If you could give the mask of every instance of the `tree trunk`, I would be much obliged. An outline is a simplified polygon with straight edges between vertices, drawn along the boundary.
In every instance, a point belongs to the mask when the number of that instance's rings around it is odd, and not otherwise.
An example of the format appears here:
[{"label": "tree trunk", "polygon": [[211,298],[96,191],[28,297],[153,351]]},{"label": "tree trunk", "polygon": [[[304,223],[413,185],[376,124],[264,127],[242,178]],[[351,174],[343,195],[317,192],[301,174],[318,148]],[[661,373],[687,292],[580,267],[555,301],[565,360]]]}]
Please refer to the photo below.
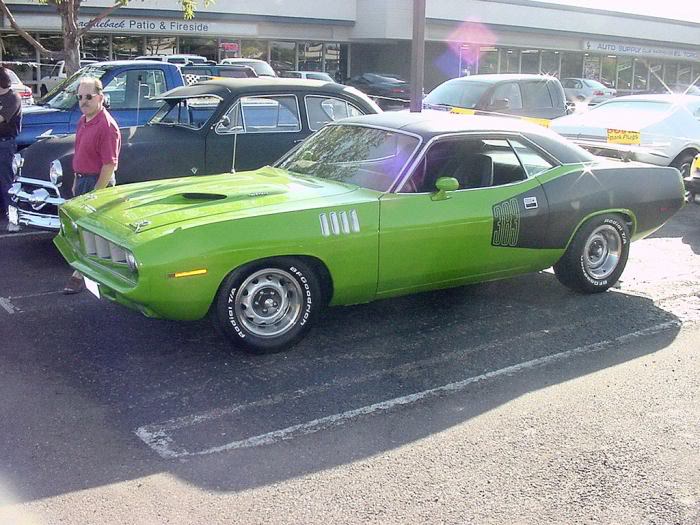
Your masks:
[{"label": "tree trunk", "polygon": [[70,76],[80,68],[80,34],[77,21],[78,17],[79,2],[74,4],[73,2],[67,2],[56,6],[61,18],[64,48],[64,58],[65,62],[64,69],[67,75]]}]

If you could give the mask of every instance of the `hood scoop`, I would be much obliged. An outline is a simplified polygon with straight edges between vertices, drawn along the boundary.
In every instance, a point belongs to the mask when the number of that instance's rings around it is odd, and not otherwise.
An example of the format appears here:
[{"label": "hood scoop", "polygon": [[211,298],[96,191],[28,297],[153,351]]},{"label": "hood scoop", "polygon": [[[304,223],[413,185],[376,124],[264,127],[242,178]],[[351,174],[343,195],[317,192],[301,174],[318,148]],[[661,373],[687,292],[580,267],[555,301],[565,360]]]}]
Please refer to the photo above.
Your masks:
[{"label": "hood scoop", "polygon": [[184,199],[198,201],[209,201],[222,200],[227,198],[227,196],[222,194],[208,193],[203,193],[192,192],[188,193],[182,193],[181,195]]}]

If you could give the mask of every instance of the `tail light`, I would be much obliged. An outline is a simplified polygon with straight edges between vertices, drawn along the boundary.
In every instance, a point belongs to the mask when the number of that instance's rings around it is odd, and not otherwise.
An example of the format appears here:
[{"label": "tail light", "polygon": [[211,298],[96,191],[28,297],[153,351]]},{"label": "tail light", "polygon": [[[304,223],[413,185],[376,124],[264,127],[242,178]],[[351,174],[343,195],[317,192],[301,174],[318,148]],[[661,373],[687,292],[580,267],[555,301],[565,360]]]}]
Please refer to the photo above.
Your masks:
[{"label": "tail light", "polygon": [[20,89],[18,93],[20,97],[24,99],[33,97],[32,96],[32,92],[30,88],[26,87]]},{"label": "tail light", "polygon": [[391,91],[393,93],[403,93],[405,90],[402,88],[392,88]]},{"label": "tail light", "polygon": [[604,96],[604,92],[599,90],[598,91],[594,91],[594,96]]}]

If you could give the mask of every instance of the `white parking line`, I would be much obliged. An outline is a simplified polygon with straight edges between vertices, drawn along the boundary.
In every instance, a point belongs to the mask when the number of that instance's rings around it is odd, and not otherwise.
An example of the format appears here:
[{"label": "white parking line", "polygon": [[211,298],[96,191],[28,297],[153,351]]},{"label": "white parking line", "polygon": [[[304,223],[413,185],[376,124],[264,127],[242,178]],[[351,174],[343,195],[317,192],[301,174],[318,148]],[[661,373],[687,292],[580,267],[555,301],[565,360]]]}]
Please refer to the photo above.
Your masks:
[{"label": "white parking line", "polygon": [[[159,424],[143,426],[134,431],[137,436],[163,458],[177,458],[206,455],[238,449],[267,445],[314,433],[321,430],[342,425],[354,419],[375,413],[388,411],[400,406],[409,405],[428,398],[461,391],[473,384],[502,376],[512,375],[527,370],[543,366],[575,356],[600,351],[607,348],[661,332],[681,325],[680,321],[668,321],[645,329],[620,336],[614,339],[590,344],[555,354],[531,360],[434,388],[328,416],[225,444],[196,451],[189,451],[176,444],[170,433],[172,429],[195,425],[200,421],[213,419],[213,413],[208,413],[202,417],[195,415]],[[220,411],[221,416],[226,415],[229,411]],[[189,420],[189,424],[181,423]]]},{"label": "white parking line", "polygon": [[0,297],[0,307],[1,307],[10,314],[13,314],[20,311],[18,308],[13,305],[9,298]]},{"label": "white parking line", "polygon": [[40,236],[55,235],[55,233],[47,231],[40,231],[36,231],[20,232],[14,233],[10,233],[0,234],[0,239],[7,238],[17,237],[36,236]]}]

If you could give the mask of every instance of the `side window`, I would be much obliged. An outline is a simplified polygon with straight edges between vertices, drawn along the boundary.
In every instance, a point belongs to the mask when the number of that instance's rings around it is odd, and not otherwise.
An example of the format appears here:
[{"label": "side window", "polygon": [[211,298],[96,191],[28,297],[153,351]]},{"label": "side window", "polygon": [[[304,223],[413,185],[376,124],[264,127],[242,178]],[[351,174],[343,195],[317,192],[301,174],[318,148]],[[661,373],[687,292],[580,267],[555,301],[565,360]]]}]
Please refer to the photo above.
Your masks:
[{"label": "side window", "polygon": [[233,105],[225,115],[229,120],[229,124],[225,126],[220,125],[215,129],[219,133],[231,133],[235,132],[252,133],[265,133],[296,132],[301,131],[301,120],[299,114],[299,109],[296,96],[290,95],[284,95],[263,96],[243,97]]},{"label": "side window", "polygon": [[525,103],[528,108],[539,109],[553,108],[553,103],[546,82],[525,82],[522,86]]},{"label": "side window", "polygon": [[517,155],[529,178],[544,172],[555,166],[544,158],[536,151],[526,144],[517,140],[509,140],[510,143]]},{"label": "side window", "polygon": [[489,104],[493,105],[496,100],[504,99],[508,101],[508,108],[517,110],[523,108],[521,91],[519,85],[516,83],[506,83],[500,85],[495,88]]},{"label": "side window", "polygon": [[306,96],[305,102],[309,128],[313,131],[318,130],[326,124],[346,117],[362,115],[363,114],[359,109],[345,101],[331,97],[311,96]]},{"label": "side window", "polygon": [[154,70],[129,70],[121,73],[113,78],[105,87],[104,93],[109,97],[110,109],[159,108],[163,102],[151,99],[167,90],[164,74],[160,69]]},{"label": "side window", "polygon": [[563,81],[563,87],[568,89],[573,88],[575,87],[575,83],[574,81],[570,79],[567,79]]},{"label": "side window", "polygon": [[482,153],[490,157],[493,162],[493,180],[492,185],[496,186],[518,182],[527,178],[527,174],[523,168],[518,157],[507,139],[487,139],[482,142],[484,146]]}]

